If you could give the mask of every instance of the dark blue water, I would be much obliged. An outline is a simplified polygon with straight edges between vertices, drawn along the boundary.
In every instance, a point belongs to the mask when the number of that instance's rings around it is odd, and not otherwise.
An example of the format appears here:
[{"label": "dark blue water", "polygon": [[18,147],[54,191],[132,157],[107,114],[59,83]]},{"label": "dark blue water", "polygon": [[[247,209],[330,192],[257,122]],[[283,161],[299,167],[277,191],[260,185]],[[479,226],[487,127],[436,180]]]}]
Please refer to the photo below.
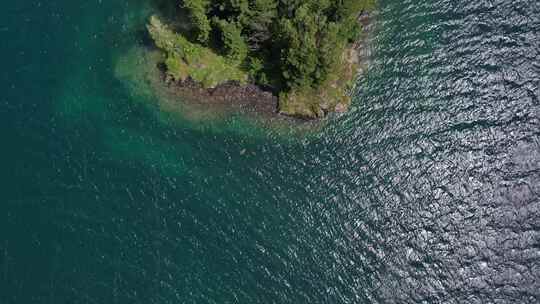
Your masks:
[{"label": "dark blue water", "polygon": [[540,303],[540,3],[532,0],[461,1],[382,1],[373,23],[369,67],[360,83],[351,113],[333,118],[314,134],[302,136],[263,131],[235,116],[209,122],[192,122],[148,105],[149,97],[137,94],[115,75],[116,58],[142,41],[139,29],[156,5],[149,1],[24,1],[0,3],[0,134],[3,140],[0,150],[0,303],[479,303]]}]

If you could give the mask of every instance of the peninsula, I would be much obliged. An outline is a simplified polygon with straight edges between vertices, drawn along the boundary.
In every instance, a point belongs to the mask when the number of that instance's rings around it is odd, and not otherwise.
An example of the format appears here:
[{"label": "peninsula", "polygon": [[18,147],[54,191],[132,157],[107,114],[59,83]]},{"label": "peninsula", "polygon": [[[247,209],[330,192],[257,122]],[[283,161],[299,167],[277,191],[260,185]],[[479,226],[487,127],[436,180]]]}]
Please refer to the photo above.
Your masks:
[{"label": "peninsula", "polygon": [[179,21],[154,15],[146,26],[155,46],[163,53],[162,71],[164,81],[186,92],[195,92],[208,98],[215,98],[210,92],[219,91],[221,95],[250,93],[251,97],[270,104],[265,106],[280,114],[307,119],[321,118],[332,112],[344,112],[349,108],[351,101],[349,94],[354,85],[359,63],[355,45],[361,32],[360,15],[372,9],[374,0],[183,0],[178,3],[178,14],[185,14],[190,22],[181,26]]}]

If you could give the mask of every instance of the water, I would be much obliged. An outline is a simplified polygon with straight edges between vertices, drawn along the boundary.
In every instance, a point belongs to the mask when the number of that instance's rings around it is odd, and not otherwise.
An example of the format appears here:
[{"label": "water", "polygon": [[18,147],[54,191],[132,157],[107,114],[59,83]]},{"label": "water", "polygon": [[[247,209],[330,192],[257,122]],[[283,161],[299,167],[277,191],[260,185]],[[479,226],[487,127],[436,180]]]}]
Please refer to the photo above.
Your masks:
[{"label": "water", "polygon": [[374,26],[370,64],[350,114],[332,119],[314,135],[289,137],[263,130],[235,116],[218,121],[195,123],[158,111],[114,76],[114,59],[138,41],[129,29],[152,11],[148,1],[3,1],[0,11],[1,66],[0,77],[0,133],[4,142],[0,150],[2,197],[0,208],[0,303],[514,303],[540,303],[540,3],[532,0],[460,1],[382,1]]}]

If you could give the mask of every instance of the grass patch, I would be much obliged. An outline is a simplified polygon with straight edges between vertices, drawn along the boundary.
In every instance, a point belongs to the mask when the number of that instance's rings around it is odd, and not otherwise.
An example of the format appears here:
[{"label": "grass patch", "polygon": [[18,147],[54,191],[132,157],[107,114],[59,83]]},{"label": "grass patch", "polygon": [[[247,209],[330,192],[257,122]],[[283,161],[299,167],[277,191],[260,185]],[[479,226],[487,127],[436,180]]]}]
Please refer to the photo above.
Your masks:
[{"label": "grass patch", "polygon": [[148,25],[148,31],[158,47],[166,53],[166,58],[165,63],[167,70],[167,75],[171,80],[178,81],[184,81],[189,78],[199,83],[205,88],[214,88],[219,85],[231,81],[236,81],[242,84],[246,83],[249,75],[238,66],[230,63],[226,58],[217,54],[211,49],[198,44],[192,43],[182,35],[174,32],[161,22],[157,16],[152,16]]}]

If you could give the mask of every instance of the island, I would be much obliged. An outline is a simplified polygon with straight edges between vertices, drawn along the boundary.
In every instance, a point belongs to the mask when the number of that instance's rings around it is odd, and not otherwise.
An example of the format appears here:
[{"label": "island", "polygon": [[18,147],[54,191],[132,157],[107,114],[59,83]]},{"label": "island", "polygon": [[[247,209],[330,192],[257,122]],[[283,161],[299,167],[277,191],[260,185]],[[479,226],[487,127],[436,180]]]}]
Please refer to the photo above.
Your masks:
[{"label": "island", "polygon": [[201,98],[215,99],[227,96],[234,99],[250,98],[275,113],[305,119],[321,118],[332,112],[346,112],[351,103],[350,93],[354,86],[359,64],[359,58],[356,46],[362,29],[361,16],[373,8],[375,0],[183,0],[178,2],[175,14],[190,22],[184,22],[154,14],[146,25],[152,42],[162,54],[160,64],[164,82],[189,95]]}]

